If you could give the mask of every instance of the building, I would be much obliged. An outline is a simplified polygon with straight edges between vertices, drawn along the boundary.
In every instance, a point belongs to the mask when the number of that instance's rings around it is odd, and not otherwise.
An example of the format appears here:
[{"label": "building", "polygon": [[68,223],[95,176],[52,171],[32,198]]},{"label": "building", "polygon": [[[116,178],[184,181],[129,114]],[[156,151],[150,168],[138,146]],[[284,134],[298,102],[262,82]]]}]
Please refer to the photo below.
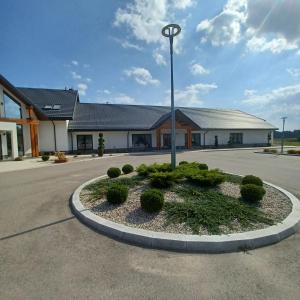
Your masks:
[{"label": "building", "polygon": [[[38,156],[40,152],[47,152],[62,151],[76,153],[89,153],[97,150],[99,133],[103,133],[105,141],[105,148],[107,152],[157,150],[170,148],[171,138],[171,119],[170,108],[161,106],[108,104],[81,103],[77,91],[70,89],[61,89],[22,88],[13,86],[7,79],[0,75],[0,159],[13,159],[19,156]],[[265,146],[272,142],[274,129],[278,129],[262,119],[238,110],[228,110],[179,107],[176,111],[176,147],[189,149],[206,147]]]}]

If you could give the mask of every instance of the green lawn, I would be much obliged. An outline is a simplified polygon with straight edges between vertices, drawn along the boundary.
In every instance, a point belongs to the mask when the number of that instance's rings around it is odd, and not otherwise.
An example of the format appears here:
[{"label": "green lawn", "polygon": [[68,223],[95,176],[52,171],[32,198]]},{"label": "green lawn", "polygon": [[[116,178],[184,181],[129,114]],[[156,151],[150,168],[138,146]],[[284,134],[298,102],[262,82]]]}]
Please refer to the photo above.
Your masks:
[{"label": "green lawn", "polygon": [[[288,139],[285,139],[284,141],[284,145],[289,146],[300,146],[300,140],[296,138],[292,138]],[[273,145],[281,145],[281,139],[274,139],[273,141]]]}]

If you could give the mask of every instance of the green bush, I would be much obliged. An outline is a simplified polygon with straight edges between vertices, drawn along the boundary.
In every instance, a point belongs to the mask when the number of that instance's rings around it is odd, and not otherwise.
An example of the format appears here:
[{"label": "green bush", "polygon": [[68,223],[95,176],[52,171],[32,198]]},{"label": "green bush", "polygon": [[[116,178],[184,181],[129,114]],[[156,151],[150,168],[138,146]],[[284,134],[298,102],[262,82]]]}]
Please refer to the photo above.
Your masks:
[{"label": "green bush", "polygon": [[157,212],[161,210],[164,204],[164,197],[163,193],[159,190],[155,189],[149,189],[142,193],[141,197],[140,198],[141,208],[147,212],[152,213]]},{"label": "green bush", "polygon": [[181,176],[177,173],[173,172],[156,172],[158,173],[153,173],[151,176],[150,182],[152,187],[159,188],[168,188],[172,186],[180,177]]},{"label": "green bush", "polygon": [[44,161],[48,161],[50,156],[46,154],[45,154],[43,155],[42,156],[42,160]]},{"label": "green bush", "polygon": [[128,187],[124,185],[115,183],[111,185],[110,186],[107,191],[107,201],[112,204],[120,204],[125,202],[128,196]]},{"label": "green bush", "polygon": [[201,170],[208,170],[208,168],[207,164],[202,163],[198,163],[198,168]]},{"label": "green bush", "polygon": [[263,152],[268,153],[273,153],[274,154],[278,152],[277,149],[273,149],[265,148],[263,151]]},{"label": "green bush", "polygon": [[149,173],[147,165],[143,164],[141,164],[136,170],[138,174],[138,175],[142,176],[146,176],[145,177],[149,175]]},{"label": "green bush", "polygon": [[155,163],[150,165],[141,164],[137,169],[137,171],[140,176],[144,176],[146,177],[152,173],[161,172],[168,172],[172,171],[171,165],[170,163],[166,163],[160,164]]},{"label": "green bush", "polygon": [[23,157],[21,156],[16,157],[14,160],[17,161],[23,161]]},{"label": "green bush", "polygon": [[128,164],[125,164],[122,168],[122,170],[124,174],[128,174],[132,172],[133,172],[134,169],[132,165]]},{"label": "green bush", "polygon": [[286,151],[288,152],[286,153],[291,154],[297,154],[298,151],[293,149],[291,149]]},{"label": "green bush", "polygon": [[185,165],[189,163],[186,161],[181,161],[180,160],[179,165]]},{"label": "green bush", "polygon": [[217,171],[208,171],[204,170],[197,173],[193,174],[187,176],[188,180],[202,187],[212,187],[216,186],[220,184],[225,180],[225,176],[219,172]]},{"label": "green bush", "polygon": [[253,184],[259,186],[263,186],[263,182],[262,181],[259,177],[252,175],[248,175],[244,177],[243,176],[242,183],[243,185],[248,184]]},{"label": "green bush", "polygon": [[240,189],[241,195],[243,200],[250,202],[254,202],[254,203],[258,202],[262,199],[266,192],[264,188],[261,186],[260,186],[253,184],[245,184],[241,186],[241,191]]},{"label": "green bush", "polygon": [[112,167],[107,170],[107,175],[111,178],[116,178],[120,176],[121,175],[121,171],[120,169],[115,167]]}]

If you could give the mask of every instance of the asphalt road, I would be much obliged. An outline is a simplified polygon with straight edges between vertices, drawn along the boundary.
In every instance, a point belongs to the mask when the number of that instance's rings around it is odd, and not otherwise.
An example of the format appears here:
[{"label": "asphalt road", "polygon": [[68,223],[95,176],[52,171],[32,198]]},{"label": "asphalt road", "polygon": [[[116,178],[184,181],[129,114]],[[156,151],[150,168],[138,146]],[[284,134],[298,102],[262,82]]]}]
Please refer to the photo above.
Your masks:
[{"label": "asphalt road", "polygon": [[[106,173],[107,168],[111,166],[120,166],[126,162],[134,164],[168,161],[170,155],[138,155],[133,155],[72,163],[50,167],[4,173],[0,173],[0,299],[165,299],[300,299],[300,232],[275,245],[247,252],[209,255],[205,254],[188,254],[146,249],[121,243],[95,232],[78,221],[72,214],[69,207],[70,196],[77,186],[87,180]],[[206,162],[211,167],[241,174],[255,174],[270,182],[280,185],[300,197],[300,158],[258,154],[245,150],[235,151],[201,152],[188,152],[180,154],[177,159]]]}]

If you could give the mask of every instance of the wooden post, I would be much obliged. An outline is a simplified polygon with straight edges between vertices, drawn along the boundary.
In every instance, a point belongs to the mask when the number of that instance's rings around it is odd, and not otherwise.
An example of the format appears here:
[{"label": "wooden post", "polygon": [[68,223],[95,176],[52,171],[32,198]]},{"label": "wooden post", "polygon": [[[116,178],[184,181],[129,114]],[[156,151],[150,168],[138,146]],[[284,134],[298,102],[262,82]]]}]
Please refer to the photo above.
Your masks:
[{"label": "wooden post", "polygon": [[192,137],[191,128],[187,128],[187,140],[188,146],[187,144],[188,149],[191,149],[192,147]]},{"label": "wooden post", "polygon": [[156,130],[156,145],[158,150],[162,149],[161,148],[161,129],[159,128],[157,129]]},{"label": "wooden post", "polygon": [[30,131],[31,143],[32,157],[38,157],[39,155],[38,139],[38,135],[37,124],[34,124],[30,123]]}]

